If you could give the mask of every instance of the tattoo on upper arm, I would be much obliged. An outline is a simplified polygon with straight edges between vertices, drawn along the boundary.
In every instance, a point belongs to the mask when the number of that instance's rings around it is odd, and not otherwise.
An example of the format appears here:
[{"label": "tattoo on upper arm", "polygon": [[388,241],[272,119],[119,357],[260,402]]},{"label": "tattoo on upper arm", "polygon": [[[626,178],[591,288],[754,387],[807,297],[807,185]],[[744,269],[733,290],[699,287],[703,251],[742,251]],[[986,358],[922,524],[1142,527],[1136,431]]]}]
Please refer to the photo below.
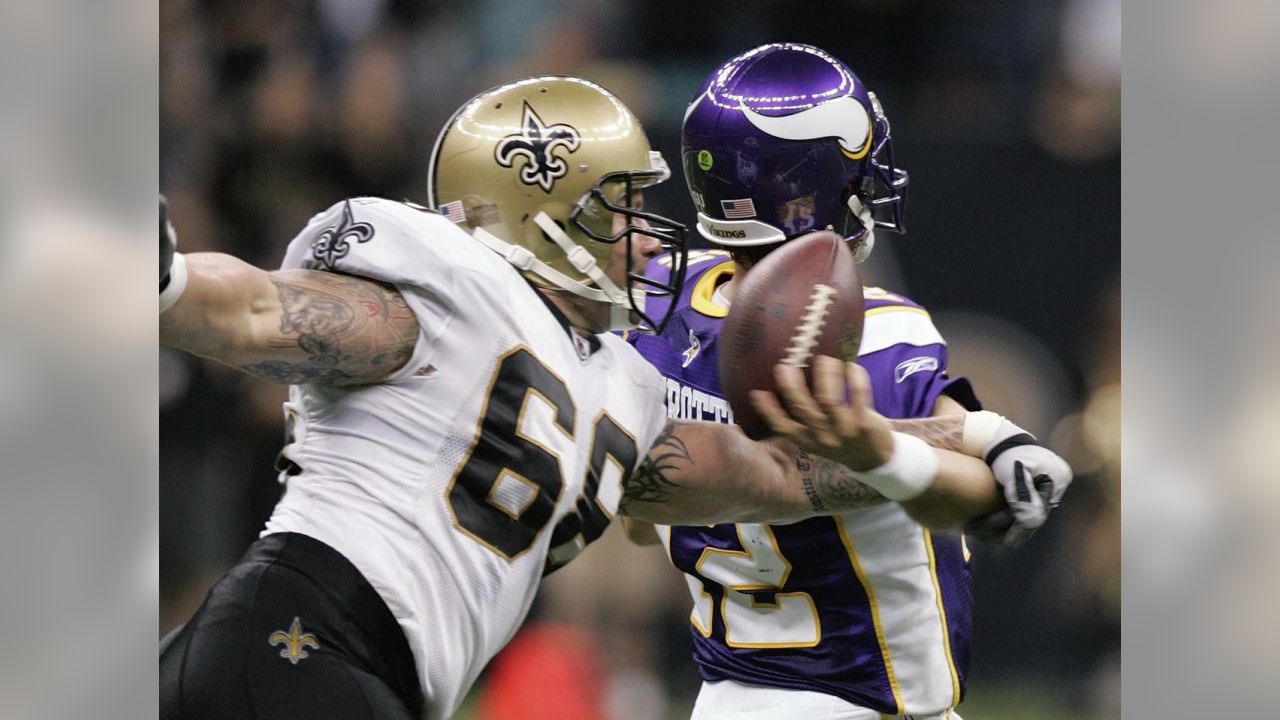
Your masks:
[{"label": "tattoo on upper arm", "polygon": [[821,457],[811,455],[801,450],[797,456],[796,465],[801,477],[803,489],[813,509],[818,512],[836,512],[864,508],[887,500],[875,490],[856,479],[852,471],[844,466]]},{"label": "tattoo on upper arm", "polygon": [[676,423],[669,420],[657,437],[647,455],[638,468],[627,481],[619,506],[619,513],[625,514],[629,505],[636,502],[663,503],[670,499],[673,490],[683,486],[667,478],[665,472],[693,463],[686,443],[675,434]]},{"label": "tattoo on upper arm", "polygon": [[959,452],[963,449],[963,441],[964,415],[941,415],[933,417],[889,420],[892,429],[921,439],[934,448]]},{"label": "tattoo on upper arm", "polygon": [[[417,335],[417,321],[401,295],[392,286],[372,280],[323,271],[303,271],[299,273],[275,273],[270,278],[278,293],[281,307],[278,345],[289,348],[290,360],[272,358],[241,366],[245,371],[273,382],[348,385],[377,381],[402,366],[412,354]],[[297,350],[301,350],[307,359],[296,362]]]}]

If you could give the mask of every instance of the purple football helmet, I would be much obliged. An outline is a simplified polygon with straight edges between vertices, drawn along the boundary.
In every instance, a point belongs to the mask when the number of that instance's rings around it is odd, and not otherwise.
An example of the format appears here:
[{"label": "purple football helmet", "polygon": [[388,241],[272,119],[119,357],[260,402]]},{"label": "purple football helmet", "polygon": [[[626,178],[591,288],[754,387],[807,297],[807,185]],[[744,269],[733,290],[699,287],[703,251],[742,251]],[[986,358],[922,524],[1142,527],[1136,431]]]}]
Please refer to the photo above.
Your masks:
[{"label": "purple football helmet", "polygon": [[889,123],[877,99],[845,64],[818,48],[804,44],[780,43],[764,45],[743,53],[722,64],[708,77],[686,112],[682,134],[682,159],[686,178],[698,215],[698,231],[705,239],[725,247],[767,246],[807,232],[831,228],[859,246],[859,260],[866,258],[874,242],[874,227],[902,233],[908,174],[894,165]]}]

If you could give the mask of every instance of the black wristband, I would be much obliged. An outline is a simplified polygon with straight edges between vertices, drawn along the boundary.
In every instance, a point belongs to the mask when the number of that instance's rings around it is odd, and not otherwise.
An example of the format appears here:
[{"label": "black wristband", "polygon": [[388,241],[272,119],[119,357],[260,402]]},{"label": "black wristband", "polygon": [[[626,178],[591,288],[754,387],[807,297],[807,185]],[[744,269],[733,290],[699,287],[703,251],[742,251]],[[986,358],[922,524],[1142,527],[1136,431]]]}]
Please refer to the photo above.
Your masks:
[{"label": "black wristband", "polygon": [[1014,447],[1029,445],[1039,445],[1038,441],[1031,434],[1023,432],[1012,436],[1000,442],[988,452],[985,458],[985,462],[989,465],[993,464],[998,457],[1004,452]]}]

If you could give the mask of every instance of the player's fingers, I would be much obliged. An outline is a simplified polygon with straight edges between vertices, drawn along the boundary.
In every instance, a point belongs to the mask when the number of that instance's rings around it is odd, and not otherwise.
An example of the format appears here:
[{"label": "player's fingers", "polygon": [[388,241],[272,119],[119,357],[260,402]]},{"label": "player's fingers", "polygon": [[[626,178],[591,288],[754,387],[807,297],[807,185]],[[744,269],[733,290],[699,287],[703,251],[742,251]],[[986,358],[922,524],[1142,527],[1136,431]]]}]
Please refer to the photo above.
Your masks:
[{"label": "player's fingers", "polygon": [[749,401],[756,412],[774,432],[801,445],[808,444],[811,440],[811,434],[805,425],[797,421],[789,415],[772,392],[761,390],[752,390],[748,395]]},{"label": "player's fingers", "polygon": [[837,447],[840,442],[832,431],[830,420],[814,398],[810,391],[803,372],[800,368],[779,363],[774,367],[775,383],[779,397],[790,416],[807,426],[813,433],[816,440],[825,447]]},{"label": "player's fingers", "polygon": [[1021,461],[1015,461],[1014,466],[1014,495],[1016,499],[1009,502],[1009,506],[1015,517],[1018,525],[1027,530],[1034,530],[1044,523],[1048,510],[1041,496],[1033,486],[1033,479]]},{"label": "player's fingers", "polygon": [[[818,447],[836,448],[842,445],[841,439],[836,432],[832,419],[818,402],[805,379],[804,370],[781,364],[777,366],[776,381],[782,400],[791,416],[808,427]],[[814,367],[814,377],[817,378],[818,369]]]},{"label": "player's fingers", "polygon": [[857,419],[853,411],[845,402],[847,380],[843,362],[835,358],[827,356],[819,356],[815,358],[814,371],[814,397],[825,414],[829,417],[832,429],[841,438],[849,438],[858,432]]},{"label": "player's fingers", "polygon": [[874,406],[870,381],[867,371],[855,362],[846,362],[845,366],[849,391],[849,406],[853,417],[857,423],[861,424],[865,417],[868,409]]}]

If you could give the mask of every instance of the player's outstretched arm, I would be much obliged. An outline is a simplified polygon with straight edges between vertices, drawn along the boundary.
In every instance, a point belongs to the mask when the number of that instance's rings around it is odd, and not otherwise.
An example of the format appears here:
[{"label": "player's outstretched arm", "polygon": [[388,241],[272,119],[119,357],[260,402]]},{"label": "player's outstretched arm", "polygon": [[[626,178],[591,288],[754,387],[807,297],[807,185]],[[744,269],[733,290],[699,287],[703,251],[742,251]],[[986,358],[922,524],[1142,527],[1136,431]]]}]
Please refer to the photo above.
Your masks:
[{"label": "player's outstretched arm", "polygon": [[799,368],[778,366],[775,377],[780,396],[758,391],[751,396],[756,409],[782,438],[795,443],[801,450],[798,461],[807,486],[815,488],[814,508],[835,513],[865,504],[872,488],[885,497],[899,501],[921,523],[936,529],[953,529],[1000,508],[1000,497],[990,469],[982,460],[944,448],[959,449],[963,444],[964,417],[942,417],[911,421],[889,421],[871,409],[870,384],[864,369],[852,363],[846,364],[830,357],[815,358],[813,393],[809,389]]},{"label": "player's outstretched arm", "polygon": [[[619,508],[619,514],[652,523],[693,525],[726,522],[789,522],[816,515],[842,512],[885,501],[884,496],[855,471],[839,463],[799,449],[787,440],[753,442],[735,426],[707,422],[669,421],[636,472],[628,480]],[[957,492],[946,487],[966,483],[974,476],[984,477],[988,488],[996,487],[982,460],[944,451],[938,467],[934,500]],[[995,491],[989,488],[988,495],[974,493],[974,514],[938,527],[948,528],[994,509],[988,501]],[[878,464],[873,456],[868,462]]]},{"label": "player's outstretched arm", "polygon": [[727,522],[778,522],[799,519],[812,514],[806,501],[793,460],[783,448],[750,440],[737,426],[709,422],[669,420],[640,465],[627,481],[619,507],[619,514],[651,523],[687,525]]},{"label": "player's outstretched arm", "polygon": [[418,336],[418,321],[394,287],[371,280],[316,270],[264,271],[229,255],[214,253],[174,255],[172,232],[161,217],[161,279],[162,291],[176,282],[183,284],[176,298],[162,296],[159,339],[164,344],[216,360],[272,382],[353,385],[381,381],[404,365],[411,355]]},{"label": "player's outstretched arm", "polygon": [[[766,442],[752,442],[737,427],[713,423],[669,421],[637,471],[629,479],[618,511],[626,516],[664,524],[699,524],[721,522],[780,522],[856,509],[888,498],[898,500],[920,499],[921,505],[946,504],[948,511],[936,511],[927,519],[940,528],[952,528],[997,509],[999,500],[991,473],[981,460],[950,451],[935,450],[913,435],[892,431],[889,421],[870,409],[869,386],[863,369],[850,364],[851,397],[847,400],[828,400],[843,396],[845,365],[837,360],[820,358],[816,391],[835,419],[799,410],[806,398],[817,407],[799,371],[780,375],[778,385],[790,407],[807,421],[794,421],[771,395],[759,399],[755,408],[783,437]],[[942,419],[898,425],[910,431],[953,445],[958,442],[963,420]],[[903,459],[903,445],[913,453]]]}]

